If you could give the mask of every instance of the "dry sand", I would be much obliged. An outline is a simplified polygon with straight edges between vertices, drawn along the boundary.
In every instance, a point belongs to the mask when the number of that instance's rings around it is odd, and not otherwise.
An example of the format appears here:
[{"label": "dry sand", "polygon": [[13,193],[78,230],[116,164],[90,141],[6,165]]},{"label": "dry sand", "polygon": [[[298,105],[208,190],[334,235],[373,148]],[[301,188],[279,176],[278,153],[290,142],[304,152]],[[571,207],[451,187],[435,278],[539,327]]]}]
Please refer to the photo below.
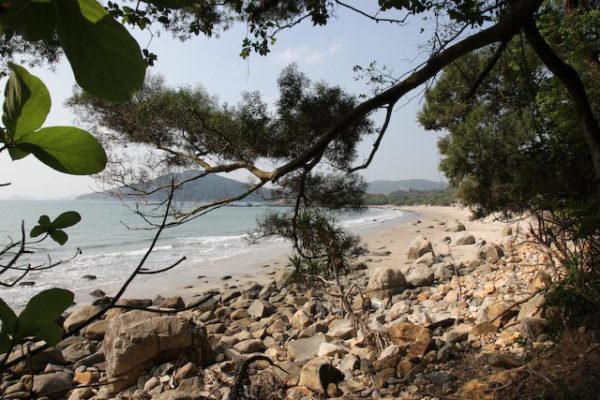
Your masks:
[{"label": "dry sand", "polygon": [[[473,259],[474,246],[454,246],[443,241],[447,236],[453,240],[459,234],[446,232],[446,223],[456,219],[466,226],[466,231],[472,234],[477,241],[484,240],[499,243],[502,239],[502,222],[490,220],[469,221],[470,211],[462,207],[438,207],[428,206],[396,207],[388,206],[406,213],[410,217],[383,223],[360,233],[362,241],[371,252],[390,251],[391,255],[383,257],[370,256],[369,268],[391,267],[405,270],[409,264],[406,259],[407,250],[414,239],[421,235],[429,239],[432,243],[436,252],[440,254],[450,254],[458,260],[465,259]],[[200,279],[195,276],[177,275],[167,278],[161,277],[130,287],[125,297],[152,297],[158,294],[165,296],[181,296],[187,301],[209,290],[222,288],[235,285],[243,285],[253,282],[264,284],[272,279],[277,270],[288,264],[287,258],[291,250],[290,246],[281,246],[265,250],[244,254],[213,262],[208,275]],[[223,280],[224,275],[230,275],[231,279]]]}]

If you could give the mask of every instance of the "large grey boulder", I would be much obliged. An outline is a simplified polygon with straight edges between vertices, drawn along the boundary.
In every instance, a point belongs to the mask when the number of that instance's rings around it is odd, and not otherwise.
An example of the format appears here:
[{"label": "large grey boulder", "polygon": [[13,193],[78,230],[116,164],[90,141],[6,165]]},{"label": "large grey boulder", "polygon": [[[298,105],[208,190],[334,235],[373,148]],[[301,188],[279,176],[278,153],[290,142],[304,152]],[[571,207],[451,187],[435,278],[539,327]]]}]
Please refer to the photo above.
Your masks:
[{"label": "large grey boulder", "polygon": [[376,268],[370,271],[368,284],[367,285],[367,293],[372,296],[382,298],[386,298],[390,295],[400,294],[407,286],[406,280],[403,274],[399,269],[387,268]]},{"label": "large grey boulder", "polygon": [[446,224],[445,231],[450,232],[456,232],[465,231],[465,225],[460,222],[457,220],[454,220],[450,221]]},{"label": "large grey boulder", "polygon": [[106,361],[106,373],[109,380],[127,376],[127,378],[113,385],[110,390],[117,391],[136,382],[141,372],[151,366],[154,362],[177,359],[183,356],[201,365],[206,365],[212,361],[213,354],[207,338],[207,334],[205,328],[179,316],[163,315],[142,311],[133,311],[114,317],[107,330],[104,342]]},{"label": "large grey boulder", "polygon": [[486,243],[478,249],[477,254],[477,259],[486,261],[489,263],[494,263],[498,261],[504,254],[502,248],[495,244],[491,243]]},{"label": "large grey boulder", "polygon": [[471,234],[467,232],[462,232],[456,236],[454,240],[454,245],[457,246],[467,245],[471,245],[476,243],[475,237]]},{"label": "large grey boulder", "polygon": [[415,260],[427,253],[433,253],[433,248],[431,243],[426,237],[422,236],[418,236],[418,237],[414,239],[409,248],[407,256],[408,260]]},{"label": "large grey boulder", "polygon": [[406,279],[408,283],[415,287],[428,286],[432,284],[434,280],[434,273],[431,268],[424,264],[417,264],[407,273]]}]

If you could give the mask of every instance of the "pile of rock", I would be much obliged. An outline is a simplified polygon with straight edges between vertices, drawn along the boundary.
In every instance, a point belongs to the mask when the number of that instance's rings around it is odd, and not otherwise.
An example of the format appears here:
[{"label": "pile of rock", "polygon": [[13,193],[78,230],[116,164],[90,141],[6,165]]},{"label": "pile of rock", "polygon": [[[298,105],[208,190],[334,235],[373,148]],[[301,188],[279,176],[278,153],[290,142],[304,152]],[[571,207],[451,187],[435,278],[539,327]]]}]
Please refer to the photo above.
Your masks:
[{"label": "pile of rock", "polygon": [[[453,262],[450,254],[434,250],[434,244],[423,236],[416,238],[407,252],[408,265],[353,271],[347,279],[366,290],[349,297],[360,322],[341,312],[340,299],[330,294],[331,289],[308,288],[289,283],[290,269],[281,270],[269,285],[228,286],[193,310],[174,312],[186,307],[181,298],[146,300],[125,300],[120,304],[159,308],[172,311],[169,315],[145,311],[111,310],[100,320],[82,330],[81,334],[64,339],[57,347],[37,354],[27,363],[18,364],[2,377],[0,392],[6,398],[24,399],[33,396],[74,400],[124,398],[169,400],[177,399],[225,398],[236,376],[236,367],[244,358],[257,353],[267,355],[279,368],[267,367],[273,381],[267,389],[287,399],[396,397],[401,398],[423,398],[424,393],[458,393],[465,373],[457,371],[461,359],[470,353],[483,357],[482,368],[488,371],[517,367],[523,350],[519,343],[525,339],[537,347],[546,345],[541,310],[545,299],[540,295],[530,296],[545,283],[537,267],[519,266],[539,261],[539,254],[525,245],[514,243],[495,244],[479,242],[456,220],[445,224],[454,246],[473,246],[472,259]],[[72,329],[98,310],[97,306],[89,305],[73,310],[64,321],[64,329]],[[367,261],[367,255],[357,255],[357,264]],[[251,374],[251,380],[264,379],[264,374]]]}]

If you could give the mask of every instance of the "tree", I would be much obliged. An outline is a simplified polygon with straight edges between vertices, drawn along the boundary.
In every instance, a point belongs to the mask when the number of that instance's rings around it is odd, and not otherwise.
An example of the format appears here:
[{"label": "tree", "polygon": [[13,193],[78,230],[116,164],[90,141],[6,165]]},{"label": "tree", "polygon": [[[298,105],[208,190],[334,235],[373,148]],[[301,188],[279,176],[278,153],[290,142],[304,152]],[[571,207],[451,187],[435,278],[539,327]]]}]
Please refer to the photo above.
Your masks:
[{"label": "tree", "polygon": [[[426,129],[443,130],[448,134],[438,142],[442,156],[441,169],[459,189],[459,196],[481,216],[499,212],[508,215],[528,215],[534,218],[530,231],[537,243],[556,265],[557,277],[548,294],[548,304],[557,308],[561,321],[576,324],[600,305],[600,220],[598,216],[594,164],[585,135],[580,134],[581,118],[560,79],[549,74],[543,63],[537,56],[536,42],[531,44],[526,33],[497,48],[487,48],[464,57],[446,69],[434,87],[427,92],[425,104],[418,119]],[[598,100],[598,51],[600,45],[598,9],[575,10],[564,18],[549,12],[539,24],[561,54],[565,54],[580,76],[590,97],[589,108],[598,111],[600,104]],[[484,69],[488,72],[480,81],[469,72]]]},{"label": "tree", "polygon": [[499,48],[488,48],[467,56],[445,69],[443,75],[425,97],[426,102],[419,116],[420,123],[427,129],[449,132],[439,142],[439,148],[443,157],[440,167],[453,185],[459,188],[459,195],[468,204],[477,208],[480,215],[501,212],[518,214],[528,211],[556,209],[568,203],[594,201],[595,192],[592,160],[587,150],[585,140],[578,130],[577,114],[568,100],[568,96],[558,80],[548,75],[523,38],[519,37],[508,43],[492,69],[481,82],[474,83],[477,77],[469,71],[480,71],[497,52]]}]

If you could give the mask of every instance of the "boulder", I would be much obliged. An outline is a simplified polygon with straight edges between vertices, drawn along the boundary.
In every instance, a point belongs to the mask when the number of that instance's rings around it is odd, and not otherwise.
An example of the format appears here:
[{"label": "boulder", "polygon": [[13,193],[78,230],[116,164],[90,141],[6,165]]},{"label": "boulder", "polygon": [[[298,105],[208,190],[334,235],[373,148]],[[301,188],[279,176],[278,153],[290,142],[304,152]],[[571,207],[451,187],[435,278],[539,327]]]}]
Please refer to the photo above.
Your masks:
[{"label": "boulder", "polygon": [[311,317],[304,311],[300,309],[294,313],[291,320],[291,324],[294,328],[299,329],[303,329],[307,327],[313,323],[313,321]]},{"label": "boulder", "polygon": [[424,264],[418,264],[409,271],[406,277],[408,283],[415,287],[428,286],[432,284],[434,280],[434,274],[431,268]]},{"label": "boulder", "polygon": [[431,243],[426,237],[422,236],[418,236],[418,237],[414,239],[409,248],[407,256],[408,260],[415,260],[427,253],[433,253],[433,248]]},{"label": "boulder", "polygon": [[141,299],[127,298],[123,298],[118,300],[116,304],[120,306],[127,307],[137,308],[144,307],[148,307],[152,306],[153,303],[151,299]]},{"label": "boulder", "polygon": [[399,346],[405,346],[413,342],[421,340],[431,339],[431,332],[426,328],[421,327],[410,322],[400,322],[391,326],[387,331],[388,335],[393,343]]},{"label": "boulder", "polygon": [[256,319],[260,319],[272,315],[275,311],[275,307],[266,301],[258,299],[252,303],[248,309],[248,313],[252,318]]},{"label": "boulder", "polygon": [[266,348],[262,341],[258,339],[247,339],[240,342],[233,346],[235,350],[243,354],[254,353],[259,352],[263,352]]},{"label": "boulder", "polygon": [[435,255],[433,253],[429,252],[418,258],[415,262],[417,264],[424,264],[430,267],[435,264],[437,260],[436,259]]},{"label": "boulder", "polygon": [[105,336],[104,345],[106,360],[106,373],[109,380],[127,375],[127,379],[118,382],[110,390],[115,391],[128,386],[137,381],[139,374],[154,362],[175,359],[185,356],[200,365],[207,365],[212,359],[213,354],[204,327],[196,325],[191,321],[178,316],[164,315],[141,311],[132,311],[116,317],[111,321]]},{"label": "boulder", "polygon": [[[16,364],[10,368],[13,373],[18,376],[31,373],[31,372],[36,373],[43,371],[48,364],[63,365],[65,362],[62,352],[54,348],[49,348],[31,356],[27,359]],[[18,346],[10,355],[7,361],[9,363],[22,356],[21,346]]]},{"label": "boulder", "polygon": [[399,269],[387,268],[376,268],[371,270],[367,286],[367,292],[372,296],[382,298],[386,298],[402,292],[407,286],[406,280],[403,274]]},{"label": "boulder", "polygon": [[299,384],[304,386],[316,393],[323,395],[327,393],[328,386],[332,384],[336,385],[340,382],[344,380],[344,374],[330,363],[328,359],[324,358],[318,357],[305,364],[301,370]]},{"label": "boulder", "polygon": [[456,246],[471,245],[476,243],[475,237],[471,234],[467,232],[462,232],[456,236],[454,240],[454,245]]},{"label": "boulder", "polygon": [[68,332],[74,329],[78,326],[83,322],[87,320],[99,311],[101,310],[101,307],[92,305],[82,305],[84,306],[77,307],[66,319],[63,324],[65,331]]},{"label": "boulder", "polygon": [[73,387],[72,380],[72,376],[64,372],[56,372],[52,373],[34,376],[32,390],[39,397],[53,397],[64,398],[67,392]]},{"label": "boulder", "polygon": [[99,340],[97,341],[103,340],[110,321],[104,320],[99,320],[92,323],[86,327],[82,330],[81,335],[86,338],[92,340]]},{"label": "boulder", "polygon": [[446,224],[445,231],[450,232],[456,232],[465,231],[465,225],[460,222],[457,220],[452,220]]},{"label": "boulder", "polygon": [[521,306],[517,318],[518,321],[521,321],[527,318],[539,318],[542,314],[543,308],[545,304],[545,297],[541,294],[537,294]]},{"label": "boulder", "polygon": [[504,255],[503,251],[499,246],[492,243],[486,243],[478,249],[477,254],[477,259],[485,261],[489,263],[495,263]]},{"label": "boulder", "polygon": [[82,342],[75,343],[69,346],[62,351],[63,356],[66,362],[73,363],[92,354],[96,351],[95,347],[88,341],[80,341]]},{"label": "boulder", "polygon": [[327,339],[324,334],[318,334],[312,337],[288,341],[287,348],[288,356],[296,361],[296,363],[300,364],[304,363],[318,355],[321,344],[327,342]]},{"label": "boulder", "polygon": [[340,345],[335,344],[331,343],[322,343],[319,348],[318,355],[320,357],[327,357],[342,356],[348,353],[348,349]]},{"label": "boulder", "polygon": [[161,298],[156,298],[153,304],[158,307],[162,308],[166,308],[178,310],[185,308],[185,303],[181,296],[175,296],[177,297]]},{"label": "boulder", "polygon": [[331,323],[327,332],[327,335],[333,338],[341,339],[345,340],[353,337],[355,333],[354,326],[351,320],[347,319],[336,319]]}]

